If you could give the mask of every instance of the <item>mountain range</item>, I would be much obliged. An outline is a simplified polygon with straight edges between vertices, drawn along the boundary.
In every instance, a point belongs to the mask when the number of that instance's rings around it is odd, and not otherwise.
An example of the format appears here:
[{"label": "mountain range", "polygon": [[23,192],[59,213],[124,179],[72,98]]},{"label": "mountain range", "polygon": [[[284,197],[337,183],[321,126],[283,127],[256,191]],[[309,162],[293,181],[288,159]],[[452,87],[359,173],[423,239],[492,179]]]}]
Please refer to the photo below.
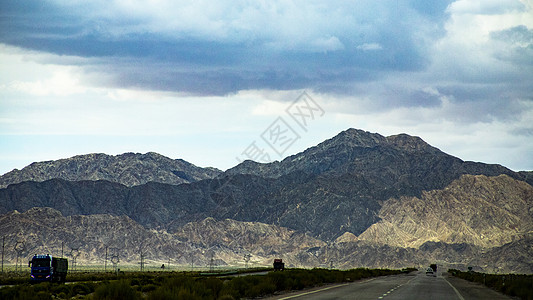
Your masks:
[{"label": "mountain range", "polygon": [[140,185],[149,182],[157,182],[171,184],[188,183],[217,176],[221,171],[215,168],[201,168],[180,159],[172,159],[153,152],[144,154],[134,153],[127,153],[115,156],[99,153],[75,156],[71,158],[53,161],[35,162],[21,170],[15,169],[0,177],[0,189],[12,184],[28,181],[35,181],[40,182],[57,178],[71,181],[92,180],[104,180],[130,186]]},{"label": "mountain range", "polygon": [[[265,264],[275,257],[283,257],[290,265],[308,267],[335,265],[344,268],[361,266],[376,267],[403,267],[433,262],[456,266],[472,265],[483,270],[533,273],[533,248],[531,243],[533,228],[533,177],[531,172],[515,172],[500,165],[464,161],[441,151],[419,138],[403,134],[388,137],[355,129],[349,129],[326,141],[281,161],[265,164],[246,161],[224,172],[211,168],[200,168],[181,160],[174,160],[154,153],[111,156],[100,154],[83,155],[56,161],[34,163],[21,170],[15,170],[0,177],[0,230],[12,240],[31,239],[32,251],[49,247],[57,252],[58,241],[82,247],[86,263],[102,261],[102,246],[117,244],[124,261],[138,261],[139,242],[125,237],[144,236],[148,257],[155,261],[166,261],[174,254],[176,264],[186,264],[186,257],[205,264],[207,251],[218,265],[241,263],[243,255],[249,255],[256,264]],[[89,238],[75,232],[94,225],[93,236]],[[490,255],[496,252],[505,256],[506,250],[514,256],[507,261]],[[57,224],[45,230],[40,213],[51,219],[45,224]]]}]

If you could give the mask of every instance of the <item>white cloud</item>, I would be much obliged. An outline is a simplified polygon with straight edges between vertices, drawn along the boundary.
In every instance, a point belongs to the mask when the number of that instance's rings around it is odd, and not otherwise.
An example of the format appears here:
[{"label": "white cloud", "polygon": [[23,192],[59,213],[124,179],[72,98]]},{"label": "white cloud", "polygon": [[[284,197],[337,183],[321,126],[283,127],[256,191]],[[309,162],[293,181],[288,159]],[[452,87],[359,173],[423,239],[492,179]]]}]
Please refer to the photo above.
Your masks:
[{"label": "white cloud", "polygon": [[366,51],[381,50],[384,48],[378,43],[363,43],[365,44],[358,45],[356,48],[360,50]]},{"label": "white cloud", "polygon": [[36,81],[13,81],[8,84],[8,89],[13,89],[23,93],[39,96],[57,95],[58,96],[67,96],[84,93],[87,89],[80,85],[80,81],[73,73],[70,67],[58,67],[58,69],[52,74],[50,78]]},{"label": "white cloud", "polygon": [[[67,96],[86,93],[87,87],[82,83],[83,69],[80,67],[69,65],[51,63],[51,61],[58,60],[58,56],[29,51],[25,51],[21,49],[0,44],[0,63],[4,72],[0,72],[0,91],[5,92],[18,92],[25,94],[39,96],[48,96],[50,95]],[[80,60],[75,58],[61,57],[65,62],[73,59]],[[44,59],[48,63],[41,63]]]},{"label": "white cloud", "polygon": [[[326,113],[291,151],[300,151],[326,139],[351,126],[387,135],[403,132],[419,136],[445,151],[464,159],[500,163],[515,169],[533,169],[533,163],[527,154],[533,151],[531,139],[533,108],[531,104],[531,64],[516,62],[529,58],[519,51],[530,45],[529,40],[510,40],[507,35],[496,33],[518,27],[526,34],[533,28],[533,10],[530,1],[460,1],[449,5],[447,21],[443,33],[437,29],[440,25],[427,20],[397,1],[341,1],[334,3],[319,1],[280,1],[260,2],[238,1],[111,1],[56,1],[69,15],[79,13],[81,21],[71,28],[84,28],[78,35],[96,36],[107,42],[95,47],[95,52],[84,52],[61,39],[42,48],[40,53],[4,46],[0,46],[0,94],[0,134],[21,137],[29,149],[53,136],[58,148],[69,148],[72,155],[88,152],[154,151],[191,160],[195,163],[225,168],[233,166],[236,156],[258,136],[306,87],[313,98],[319,100]],[[222,80],[227,85],[212,93],[225,96],[189,96],[187,87],[209,88]],[[13,145],[4,140],[2,157],[16,157],[9,149],[20,149],[20,141],[13,139]],[[154,39],[162,37],[162,49],[153,47],[144,40],[145,35]],[[46,54],[68,52],[73,47],[80,56]],[[178,48],[189,40],[199,41],[188,48]],[[501,54],[515,49],[512,59]],[[146,46],[147,52],[139,51],[138,45]],[[139,43],[128,44],[131,38]]]},{"label": "white cloud", "polygon": [[345,48],[342,42],[336,37],[332,36],[333,37],[325,38],[318,38],[311,42],[311,49],[314,49],[315,51],[324,52],[331,51],[342,50]]},{"label": "white cloud", "polygon": [[[432,63],[425,73],[426,79],[445,89],[452,100],[466,102],[470,101],[494,103],[498,101],[512,101],[525,97],[530,91],[523,85],[533,80],[529,75],[532,71],[530,66],[515,62],[521,58],[501,59],[509,56],[514,46],[513,41],[502,39],[497,40],[493,38],[495,33],[519,26],[527,28],[533,28],[533,8],[531,4],[515,5],[513,9],[493,9],[500,2],[490,1],[470,1],[462,0],[453,3],[449,8],[450,16],[445,26],[446,30],[446,35],[436,42],[431,50]],[[522,59],[526,59],[525,53],[520,53]],[[476,7],[470,10],[466,7]],[[486,15],[485,11],[492,11]]]},{"label": "white cloud", "polygon": [[518,0],[460,0],[453,3],[449,6],[448,11],[454,14],[469,14],[482,15],[501,14],[511,12],[521,11],[524,7],[524,3]]},{"label": "white cloud", "polygon": [[517,0],[499,1],[501,0],[460,0],[451,4],[448,9],[450,16],[449,20],[446,25],[447,33],[447,38],[452,38],[464,45],[477,45],[478,43],[487,41],[491,32],[502,30],[521,25],[533,27],[533,7],[531,3],[527,2],[523,3]]}]

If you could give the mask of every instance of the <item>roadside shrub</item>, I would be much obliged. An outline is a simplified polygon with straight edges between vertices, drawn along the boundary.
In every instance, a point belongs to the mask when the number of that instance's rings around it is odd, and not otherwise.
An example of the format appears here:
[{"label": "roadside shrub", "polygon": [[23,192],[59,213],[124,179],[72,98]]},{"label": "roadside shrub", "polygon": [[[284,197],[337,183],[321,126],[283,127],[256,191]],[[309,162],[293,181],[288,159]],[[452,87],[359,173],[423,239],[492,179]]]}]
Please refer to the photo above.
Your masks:
[{"label": "roadside shrub", "polygon": [[[194,292],[184,287],[182,287],[171,289],[167,287],[161,287],[156,290],[152,292],[148,295],[148,300],[200,300],[203,298],[199,296]],[[213,298],[207,298],[210,299],[215,299]]]},{"label": "roadside shrub", "polygon": [[149,294],[148,295],[148,300],[173,300],[177,299],[177,296],[173,294],[172,290],[163,288],[159,288]]},{"label": "roadside shrub", "polygon": [[250,285],[248,281],[243,277],[236,277],[231,280],[228,289],[231,293],[232,294],[237,298],[243,297],[248,289],[250,289]]},{"label": "roadside shrub", "polygon": [[257,297],[272,294],[276,291],[276,287],[273,283],[268,280],[263,280],[265,281],[261,281],[258,285],[253,286],[251,294],[247,295],[250,297]]},{"label": "roadside shrub", "polygon": [[65,298],[67,294],[68,295],[69,295],[71,290],[70,289],[68,285],[60,284],[52,288],[52,294],[54,294],[58,295],[63,293],[64,295],[65,293],[65,297],[62,298]]},{"label": "roadside shrub", "polygon": [[447,271],[454,276],[470,281],[481,283],[488,287],[508,295],[518,297],[521,299],[533,300],[533,275],[511,274],[504,274],[500,275],[492,274],[487,274],[475,272],[464,272],[453,269]]},{"label": "roadside shrub", "polygon": [[[244,291],[244,294],[240,294],[248,298],[255,298],[272,292],[275,291],[275,286],[270,282],[269,282],[268,278],[260,278],[257,276],[247,276],[245,277],[244,278],[243,276],[246,288]],[[262,289],[268,288],[271,286],[274,286],[274,290],[270,292],[266,292]],[[263,277],[265,276],[260,276]]]},{"label": "roadside shrub", "polygon": [[210,291],[211,291],[212,296],[216,299],[218,298],[223,287],[223,281],[217,278],[207,278],[203,283],[206,289]]},{"label": "roadside shrub", "polygon": [[266,276],[274,285],[277,291],[282,291],[287,289],[287,283],[286,281],[287,279],[284,272],[271,272],[266,275]]},{"label": "roadside shrub", "polygon": [[182,289],[179,289],[176,300],[200,300],[203,298],[197,295],[196,294],[196,293],[185,288],[180,288]]},{"label": "roadside shrub", "polygon": [[37,291],[36,297],[37,299],[42,300],[48,300],[52,299],[52,295],[47,291],[39,291],[38,293]]},{"label": "roadside shrub", "polygon": [[132,299],[140,299],[140,295],[132,288],[129,281],[125,280],[119,280],[121,281],[116,281],[106,284],[100,286],[94,291],[93,299],[111,300]]},{"label": "roadside shrub", "polygon": [[0,289],[0,299],[4,300],[19,299],[27,299],[32,300],[37,299],[35,300],[42,299],[50,299],[51,297],[50,292],[41,290],[39,293],[35,291],[34,287],[26,284],[27,285],[22,285],[11,287],[5,287]]},{"label": "roadside shrub", "polygon": [[37,284],[33,285],[33,289],[35,293],[38,293],[42,291],[49,291],[51,286],[49,282],[44,282]]},{"label": "roadside shrub", "polygon": [[13,299],[17,296],[19,288],[17,287],[5,287],[0,289],[0,299],[4,299],[8,300]]},{"label": "roadside shrub", "polygon": [[157,286],[153,284],[146,284],[148,285],[143,285],[141,288],[141,292],[145,293],[153,291],[157,289]]},{"label": "roadside shrub", "polygon": [[153,277],[145,275],[142,275],[140,278],[140,285],[143,285],[154,284],[154,282]]},{"label": "roadside shrub", "polygon": [[0,285],[8,285],[23,284],[28,282],[29,280],[29,275],[23,275],[23,276],[15,274],[11,274],[7,273],[9,274],[0,274]]},{"label": "roadside shrub", "polygon": [[94,290],[94,285],[87,283],[75,283],[70,290],[70,296],[73,297],[77,295],[87,295],[93,292]]}]

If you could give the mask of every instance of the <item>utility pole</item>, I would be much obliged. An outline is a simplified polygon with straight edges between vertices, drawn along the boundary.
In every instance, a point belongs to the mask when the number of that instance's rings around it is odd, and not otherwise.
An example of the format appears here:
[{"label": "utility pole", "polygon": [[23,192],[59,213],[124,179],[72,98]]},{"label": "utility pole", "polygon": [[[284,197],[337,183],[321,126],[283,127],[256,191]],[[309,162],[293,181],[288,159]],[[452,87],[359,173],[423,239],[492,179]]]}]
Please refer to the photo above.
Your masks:
[{"label": "utility pole", "polygon": [[1,259],[1,263],[2,275],[4,272],[4,256],[5,240],[5,236],[3,236],[2,239],[2,250]]},{"label": "utility pole", "polygon": [[16,266],[15,271],[16,273],[19,266],[19,259],[20,261],[20,271],[22,271],[22,262],[20,259],[20,258],[25,250],[25,245],[24,241],[20,241],[20,240],[15,243],[14,249],[17,253],[17,255]]},{"label": "utility pole", "polygon": [[108,246],[106,246],[105,249],[105,258],[104,267],[104,271],[105,273],[107,268],[108,252]]},{"label": "utility pole", "polygon": [[72,248],[71,246],[71,250],[70,254],[72,258],[72,271],[77,271],[77,258],[80,254],[79,248]]},{"label": "utility pole", "polygon": [[140,256],[140,268],[141,270],[139,271],[143,272],[144,270],[144,254],[141,249]]},{"label": "utility pole", "polygon": [[120,261],[119,254],[120,250],[118,248],[114,247],[110,249],[110,261],[112,262],[114,271],[117,275],[119,270],[118,268],[118,264]]},{"label": "utility pole", "polygon": [[117,275],[118,274],[118,270],[117,267],[120,260],[119,261],[119,256],[117,252],[114,252],[114,254],[112,254],[111,261],[113,264],[114,271]]},{"label": "utility pole", "polygon": [[140,271],[143,272],[144,270],[144,261],[145,257],[144,248],[144,243],[141,243],[139,247],[140,257]]},{"label": "utility pole", "polygon": [[244,257],[245,264],[245,268],[248,269],[248,264],[250,260],[251,256],[250,254],[245,254]]}]

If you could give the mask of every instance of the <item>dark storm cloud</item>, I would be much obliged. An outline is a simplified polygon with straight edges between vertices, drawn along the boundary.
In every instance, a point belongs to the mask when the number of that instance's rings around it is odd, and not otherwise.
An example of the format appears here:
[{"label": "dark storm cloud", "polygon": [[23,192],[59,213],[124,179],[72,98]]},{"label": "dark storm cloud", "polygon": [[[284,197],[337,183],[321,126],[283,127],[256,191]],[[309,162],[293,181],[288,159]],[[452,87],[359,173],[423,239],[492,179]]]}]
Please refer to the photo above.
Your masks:
[{"label": "dark storm cloud", "polygon": [[[390,71],[414,71],[423,69],[428,63],[427,51],[428,43],[442,35],[446,8],[450,1],[439,1],[431,5],[421,1],[402,2],[394,1],[379,2],[365,1],[354,3],[341,1],[338,5],[310,2],[309,6],[322,4],[321,8],[308,9],[303,7],[286,8],[280,3],[276,8],[287,12],[270,16],[265,13],[260,14],[255,24],[249,24],[248,7],[237,6],[235,16],[223,13],[215,14],[219,20],[213,24],[209,22],[188,25],[192,20],[180,21],[182,7],[178,5],[171,6],[177,11],[175,20],[172,13],[128,13],[128,9],[119,8],[121,3],[109,2],[108,8],[103,1],[100,6],[88,4],[63,5],[53,1],[3,1],[1,5],[1,35],[0,42],[28,49],[62,55],[98,59],[91,70],[111,74],[109,83],[121,87],[133,87],[201,94],[227,94],[246,89],[288,89],[311,88],[321,91],[348,92],[353,82],[373,80]],[[165,26],[174,21],[178,24]]]}]

